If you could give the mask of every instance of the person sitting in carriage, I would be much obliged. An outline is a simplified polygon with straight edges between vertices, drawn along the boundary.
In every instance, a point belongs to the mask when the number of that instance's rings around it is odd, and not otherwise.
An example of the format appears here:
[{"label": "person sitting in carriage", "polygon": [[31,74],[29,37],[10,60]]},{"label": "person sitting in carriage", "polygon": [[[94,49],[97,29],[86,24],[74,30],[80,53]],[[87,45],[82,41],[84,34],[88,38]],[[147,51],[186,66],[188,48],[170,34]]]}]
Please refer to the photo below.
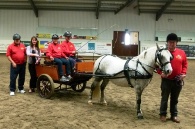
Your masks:
[{"label": "person sitting in carriage", "polygon": [[[58,68],[58,72],[60,76],[60,81],[64,82],[69,81],[70,81],[71,78],[70,63],[67,56],[63,53],[61,46],[58,41],[59,37],[57,34],[54,34],[52,37],[52,41],[48,46],[48,48],[46,52],[46,56],[48,57],[57,64]],[[66,71],[66,75],[64,75],[63,66],[64,65],[65,65]]]},{"label": "person sitting in carriage", "polygon": [[76,61],[77,62],[81,62],[81,60],[77,59],[75,55],[76,55],[76,49],[73,43],[71,42],[70,41],[72,34],[70,31],[66,31],[63,36],[65,36],[65,42],[64,40],[61,44],[63,51],[64,54],[67,55],[68,58],[69,56],[69,60],[71,64],[71,68],[74,69]]}]

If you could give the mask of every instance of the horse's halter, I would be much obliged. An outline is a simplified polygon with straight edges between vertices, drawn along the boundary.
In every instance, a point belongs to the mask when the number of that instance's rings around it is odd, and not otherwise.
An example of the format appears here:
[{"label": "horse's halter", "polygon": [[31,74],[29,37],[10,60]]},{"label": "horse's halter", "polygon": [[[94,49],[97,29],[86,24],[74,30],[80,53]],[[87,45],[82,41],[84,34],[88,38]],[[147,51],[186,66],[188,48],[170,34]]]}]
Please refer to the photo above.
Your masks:
[{"label": "horse's halter", "polygon": [[[156,50],[155,58],[155,62],[159,67],[160,65],[160,69],[164,71],[163,67],[164,69],[164,65],[165,66],[171,62],[169,61],[168,61],[164,63],[163,64],[161,60],[162,58],[161,52],[164,50],[167,50],[163,48],[161,49]],[[173,59],[173,55],[170,59],[171,61]]]}]

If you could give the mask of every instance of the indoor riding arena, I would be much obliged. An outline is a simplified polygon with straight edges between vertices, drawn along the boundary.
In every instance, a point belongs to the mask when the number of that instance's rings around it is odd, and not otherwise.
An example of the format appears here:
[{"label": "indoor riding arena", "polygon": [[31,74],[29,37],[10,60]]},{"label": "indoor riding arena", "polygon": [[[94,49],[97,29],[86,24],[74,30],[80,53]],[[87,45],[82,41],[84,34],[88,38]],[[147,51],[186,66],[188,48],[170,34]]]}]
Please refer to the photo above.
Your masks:
[{"label": "indoor riding arena", "polygon": [[[108,0],[6,0],[0,0],[0,103],[0,129],[195,129],[195,109],[195,48],[195,1],[189,0]],[[180,123],[172,121],[170,113],[170,95],[168,100],[167,115],[166,123],[160,119],[161,91],[161,75],[156,72],[157,64],[163,71],[166,67],[175,68],[171,65],[173,58],[183,58],[179,56],[173,56],[169,47],[175,43],[175,50],[181,49],[187,59],[188,66],[186,76],[183,80],[183,84],[182,89],[179,95],[177,107]],[[143,68],[147,74],[147,67],[151,69],[153,75],[150,79],[148,86],[143,90],[141,97],[141,112],[144,118],[138,117],[137,110],[136,90],[139,83],[133,88],[130,85],[126,86],[121,86],[111,82],[107,84],[104,94],[106,102],[96,96],[93,99],[93,103],[90,103],[91,96],[95,91],[91,92],[91,87],[98,78],[117,80],[126,79],[120,84],[127,83],[132,79],[136,82],[137,78],[131,78],[130,73],[125,75],[126,65],[129,71],[135,67],[135,73],[143,74],[137,68]],[[11,79],[14,82],[13,76],[10,77],[11,73],[16,75],[13,71],[20,66],[15,60],[24,60],[25,75],[24,90],[18,88],[18,76],[16,80],[16,88],[13,92],[10,85]],[[107,74],[101,71],[101,63],[108,55],[117,56],[123,60],[112,64],[113,68],[107,68],[115,70],[120,68],[119,64],[123,64],[121,70],[115,73]],[[59,66],[55,61],[56,55],[51,53],[60,51],[61,58],[68,57],[68,61],[74,57],[74,66],[70,65],[70,80],[67,74],[67,66],[62,66],[64,80],[61,78]],[[36,60],[36,63],[32,63],[35,67],[34,71],[37,78],[32,84],[35,84],[32,90],[30,80],[32,77],[29,70],[31,58]],[[148,54],[147,52],[152,47],[156,47],[153,56],[151,66],[141,60]],[[62,45],[65,42],[71,42],[75,49],[68,55]],[[31,49],[29,54],[27,49],[33,47],[33,35],[36,40],[37,47],[31,48],[38,51],[36,58],[32,58],[34,53]],[[171,32],[177,35],[177,40],[173,40],[169,41],[168,36]],[[131,60],[136,59],[141,56],[138,65],[130,65]],[[100,56],[104,56],[101,60],[99,64],[95,63]],[[170,58],[166,57],[162,51],[168,52]],[[59,45],[58,50],[54,48],[56,44]],[[50,52],[52,44],[54,49]],[[98,68],[94,70],[95,64]],[[118,77],[121,73],[123,77]],[[108,63],[103,65],[108,66]]]}]

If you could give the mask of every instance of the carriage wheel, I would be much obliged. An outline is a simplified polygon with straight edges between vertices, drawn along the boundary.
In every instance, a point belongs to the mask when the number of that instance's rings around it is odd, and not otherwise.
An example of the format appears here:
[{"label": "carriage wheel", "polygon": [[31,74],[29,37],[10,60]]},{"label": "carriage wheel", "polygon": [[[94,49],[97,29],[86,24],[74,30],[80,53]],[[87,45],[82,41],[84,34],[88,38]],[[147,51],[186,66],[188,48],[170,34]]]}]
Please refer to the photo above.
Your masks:
[{"label": "carriage wheel", "polygon": [[75,84],[71,85],[72,89],[77,92],[83,92],[85,90],[86,86],[86,82],[82,82],[84,83]]},{"label": "carriage wheel", "polygon": [[36,83],[37,87],[37,90],[40,96],[44,98],[49,99],[52,95],[54,92],[54,84],[53,80],[50,76],[46,74],[41,74],[43,75],[40,75],[37,81],[37,85]]}]

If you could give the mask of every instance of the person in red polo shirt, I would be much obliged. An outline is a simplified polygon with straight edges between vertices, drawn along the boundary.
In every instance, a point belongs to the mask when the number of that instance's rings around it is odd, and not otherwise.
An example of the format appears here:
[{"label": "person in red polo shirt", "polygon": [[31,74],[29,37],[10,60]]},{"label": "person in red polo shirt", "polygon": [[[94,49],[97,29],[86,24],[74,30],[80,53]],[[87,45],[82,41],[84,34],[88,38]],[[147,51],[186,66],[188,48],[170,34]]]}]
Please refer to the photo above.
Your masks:
[{"label": "person in red polo shirt", "polygon": [[11,64],[10,67],[10,86],[9,84],[10,90],[10,95],[13,96],[15,95],[16,85],[16,80],[18,75],[19,75],[18,82],[18,92],[23,93],[25,93],[24,88],[25,77],[26,61],[27,57],[26,56],[26,50],[25,45],[21,43],[20,38],[21,40],[21,36],[18,34],[14,34],[13,37],[14,42],[8,46],[6,55]]},{"label": "person in red polo shirt", "polygon": [[[60,77],[60,81],[64,82],[69,81],[70,81],[71,78],[70,63],[67,56],[62,52],[61,46],[58,42],[59,37],[57,36],[59,35],[55,34],[52,37],[52,41],[49,45],[47,50],[46,55],[48,57],[58,65],[58,72],[61,78]],[[66,76],[64,76],[64,72],[62,67],[64,64],[66,67],[65,66],[66,70]]]},{"label": "person in red polo shirt", "polygon": [[73,34],[69,31],[66,31],[64,34],[65,38],[65,42],[64,40],[61,44],[64,54],[68,57],[71,64],[71,66],[72,70],[75,66],[76,61],[77,62],[82,62],[80,61],[82,60],[76,59],[75,54],[76,54],[76,50],[74,45],[71,41],[70,43],[70,39],[72,35]]},{"label": "person in red polo shirt", "polygon": [[167,76],[163,73],[159,71],[157,72],[160,74],[161,74],[162,81],[161,82],[161,95],[160,114],[160,120],[163,122],[167,121],[166,120],[167,111],[168,101],[169,95],[170,97],[170,112],[171,118],[170,118],[173,122],[180,123],[180,121],[177,117],[178,113],[177,106],[178,102],[178,98],[183,85],[183,80],[186,76],[187,66],[187,60],[186,55],[184,51],[176,47],[178,40],[178,38],[176,34],[172,33],[167,36],[167,45],[168,49],[173,56],[174,57],[172,61],[171,59],[171,63],[173,70],[174,71],[170,74],[172,75]]}]

